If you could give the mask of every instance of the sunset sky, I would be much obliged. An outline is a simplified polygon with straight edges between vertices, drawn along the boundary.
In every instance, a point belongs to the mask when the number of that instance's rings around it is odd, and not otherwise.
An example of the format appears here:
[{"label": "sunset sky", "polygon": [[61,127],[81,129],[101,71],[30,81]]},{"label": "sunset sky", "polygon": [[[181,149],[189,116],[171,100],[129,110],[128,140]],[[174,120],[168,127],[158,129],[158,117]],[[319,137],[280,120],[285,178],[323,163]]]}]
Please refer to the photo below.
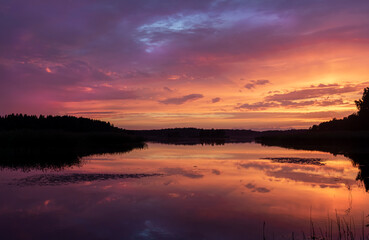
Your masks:
[{"label": "sunset sky", "polygon": [[0,5],[0,115],[15,113],[64,115],[80,116],[104,120],[126,129],[145,129],[177,127],[230,128],[263,130],[270,129],[304,128],[334,117],[339,118],[355,112],[354,100],[360,98],[364,87],[369,87],[369,1],[313,0],[246,0],[242,1],[202,0],[113,1],[71,0],[56,1],[46,0],[1,0]]}]

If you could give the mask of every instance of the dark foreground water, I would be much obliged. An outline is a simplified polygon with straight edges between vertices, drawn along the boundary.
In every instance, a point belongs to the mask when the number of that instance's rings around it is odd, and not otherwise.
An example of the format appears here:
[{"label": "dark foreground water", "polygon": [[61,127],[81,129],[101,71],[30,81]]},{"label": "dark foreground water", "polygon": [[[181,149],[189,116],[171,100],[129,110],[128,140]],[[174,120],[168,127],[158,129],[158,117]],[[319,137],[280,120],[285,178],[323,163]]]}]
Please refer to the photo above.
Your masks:
[{"label": "dark foreground water", "polygon": [[[348,223],[358,239],[362,234],[362,225],[369,224],[369,197],[360,181],[356,181],[358,170],[346,157],[320,152],[286,149],[278,147],[266,147],[253,143],[213,146],[181,146],[157,144],[149,144],[147,148],[121,154],[96,155],[84,158],[78,166],[69,167],[59,171],[47,169],[41,170],[18,170],[3,168],[0,172],[0,239],[263,239],[263,230],[267,239],[291,239],[293,231],[295,239],[303,239],[303,231],[306,236],[311,236],[311,220],[317,235],[337,232],[336,215]],[[365,226],[365,234],[369,231]]]}]

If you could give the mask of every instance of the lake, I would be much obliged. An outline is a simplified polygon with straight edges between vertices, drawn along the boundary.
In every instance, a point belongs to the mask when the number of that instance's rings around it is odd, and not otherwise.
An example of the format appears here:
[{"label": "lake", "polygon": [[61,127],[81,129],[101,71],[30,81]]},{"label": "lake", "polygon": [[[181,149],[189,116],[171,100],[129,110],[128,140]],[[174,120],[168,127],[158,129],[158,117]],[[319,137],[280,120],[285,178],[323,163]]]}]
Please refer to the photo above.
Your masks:
[{"label": "lake", "polygon": [[82,158],[78,165],[57,170],[53,169],[1,169],[0,182],[0,227],[3,239],[264,239],[291,239],[293,233],[296,239],[303,239],[303,234],[310,237],[314,228],[315,235],[337,234],[336,216],[346,222],[357,238],[361,236],[363,225],[369,224],[369,196],[361,181],[356,180],[359,171],[347,157],[323,152],[287,149],[279,147],[268,147],[253,143],[245,143],[218,145],[170,145],[149,143],[147,147],[126,153],[95,155]]}]

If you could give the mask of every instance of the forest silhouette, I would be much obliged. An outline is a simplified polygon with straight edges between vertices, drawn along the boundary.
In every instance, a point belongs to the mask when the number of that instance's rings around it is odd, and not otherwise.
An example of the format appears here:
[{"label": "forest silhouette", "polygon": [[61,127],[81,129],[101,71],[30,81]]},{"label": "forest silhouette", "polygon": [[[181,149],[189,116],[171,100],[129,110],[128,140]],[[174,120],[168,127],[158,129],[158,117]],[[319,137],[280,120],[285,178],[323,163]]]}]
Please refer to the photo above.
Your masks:
[{"label": "forest silhouette", "polygon": [[94,154],[125,152],[129,151],[135,148],[143,148],[145,144],[142,139],[123,129],[118,128],[106,122],[84,118],[79,118],[71,116],[40,116],[17,114],[0,117],[0,167],[28,170],[29,169],[43,169],[48,168],[57,169],[80,164],[82,157]]},{"label": "forest silhouette", "polygon": [[58,130],[76,132],[89,132],[93,131],[102,132],[123,132],[124,130],[117,127],[107,122],[80,117],[79,118],[72,116],[52,116],[50,115],[46,116],[42,115],[36,116],[37,115],[17,114],[12,114],[1,117],[0,115],[0,130],[18,130],[22,129],[43,130]]}]

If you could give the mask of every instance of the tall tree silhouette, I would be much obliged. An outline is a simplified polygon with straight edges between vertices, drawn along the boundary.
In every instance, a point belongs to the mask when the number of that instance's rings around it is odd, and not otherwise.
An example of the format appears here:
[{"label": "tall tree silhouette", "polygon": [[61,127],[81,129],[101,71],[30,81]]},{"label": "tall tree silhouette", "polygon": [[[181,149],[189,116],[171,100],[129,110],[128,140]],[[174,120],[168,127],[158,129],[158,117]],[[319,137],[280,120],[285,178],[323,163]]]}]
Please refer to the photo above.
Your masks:
[{"label": "tall tree silhouette", "polygon": [[366,89],[365,87],[363,94],[362,99],[356,100],[355,103],[358,109],[358,115],[364,117],[368,117],[369,115],[369,87],[367,87]]}]

